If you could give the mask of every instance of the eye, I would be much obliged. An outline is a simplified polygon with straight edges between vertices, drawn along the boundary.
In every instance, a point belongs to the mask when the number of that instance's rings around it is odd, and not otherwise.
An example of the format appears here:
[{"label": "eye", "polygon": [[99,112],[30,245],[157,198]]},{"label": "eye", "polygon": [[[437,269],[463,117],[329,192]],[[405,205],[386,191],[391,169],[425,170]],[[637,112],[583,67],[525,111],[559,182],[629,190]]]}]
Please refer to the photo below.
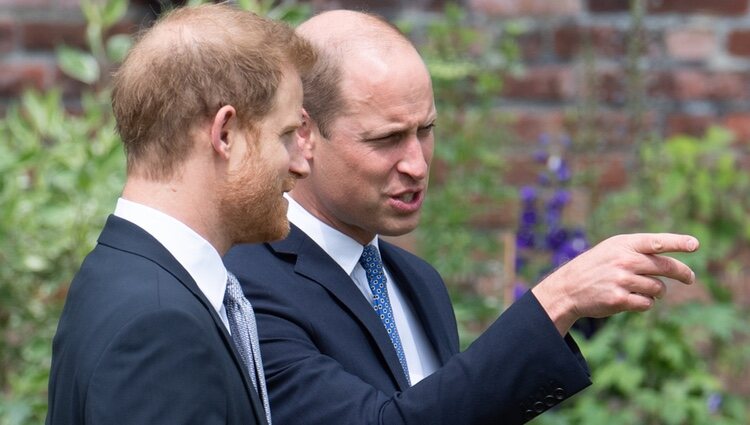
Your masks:
[{"label": "eye", "polygon": [[380,137],[376,137],[367,139],[368,142],[382,144],[395,143],[402,139],[402,133],[392,133]]},{"label": "eye", "polygon": [[421,138],[429,136],[432,132],[436,124],[432,123],[426,126],[422,127],[420,127],[417,131],[418,137]]}]

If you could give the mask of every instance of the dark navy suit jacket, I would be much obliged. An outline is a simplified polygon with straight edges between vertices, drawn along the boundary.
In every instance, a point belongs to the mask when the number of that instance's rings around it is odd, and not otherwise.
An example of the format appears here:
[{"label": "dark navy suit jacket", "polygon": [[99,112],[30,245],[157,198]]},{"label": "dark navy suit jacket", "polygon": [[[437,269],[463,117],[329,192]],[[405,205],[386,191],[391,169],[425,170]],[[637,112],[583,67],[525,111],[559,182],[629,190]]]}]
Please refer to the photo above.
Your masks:
[{"label": "dark navy suit jacket", "polygon": [[53,344],[53,355],[49,386],[49,405],[47,424],[238,424],[266,424],[262,406],[220,318],[188,273],[159,242],[139,227],[118,217],[110,216],[95,248],[86,258],[71,285]]},{"label": "dark navy suit jacket", "polygon": [[236,246],[225,257],[225,263],[238,277],[256,312],[264,363],[275,425],[354,425],[375,424],[398,425],[515,424],[524,423],[590,384],[587,366],[571,338],[563,338],[530,292],[511,307],[477,340],[460,355],[455,317],[444,283],[434,268],[414,255],[382,240],[379,244],[383,260],[421,322],[441,364],[440,369],[412,387],[408,387],[394,349],[379,318],[348,275],[321,248],[299,229],[294,226],[285,240],[274,243]]}]

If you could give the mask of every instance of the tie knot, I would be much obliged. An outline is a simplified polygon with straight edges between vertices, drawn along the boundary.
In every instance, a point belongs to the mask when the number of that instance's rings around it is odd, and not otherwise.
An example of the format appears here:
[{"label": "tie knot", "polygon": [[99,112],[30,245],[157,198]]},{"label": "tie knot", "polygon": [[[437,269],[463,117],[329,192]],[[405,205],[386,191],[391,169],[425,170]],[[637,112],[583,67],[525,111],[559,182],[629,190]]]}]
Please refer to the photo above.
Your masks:
[{"label": "tie knot", "polygon": [[366,271],[379,270],[383,270],[382,261],[377,248],[373,245],[365,245],[362,255],[359,261],[360,263]]}]

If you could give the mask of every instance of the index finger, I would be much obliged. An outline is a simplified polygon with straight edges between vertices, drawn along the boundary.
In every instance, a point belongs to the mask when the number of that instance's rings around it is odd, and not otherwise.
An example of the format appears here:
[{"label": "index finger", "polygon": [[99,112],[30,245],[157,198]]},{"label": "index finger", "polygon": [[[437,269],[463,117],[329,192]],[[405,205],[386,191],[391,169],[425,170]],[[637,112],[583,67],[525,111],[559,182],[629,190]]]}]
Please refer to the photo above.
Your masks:
[{"label": "index finger", "polygon": [[629,235],[632,239],[630,245],[634,251],[645,254],[656,254],[668,252],[693,252],[697,250],[699,246],[699,241],[694,236],[668,233],[642,233]]}]

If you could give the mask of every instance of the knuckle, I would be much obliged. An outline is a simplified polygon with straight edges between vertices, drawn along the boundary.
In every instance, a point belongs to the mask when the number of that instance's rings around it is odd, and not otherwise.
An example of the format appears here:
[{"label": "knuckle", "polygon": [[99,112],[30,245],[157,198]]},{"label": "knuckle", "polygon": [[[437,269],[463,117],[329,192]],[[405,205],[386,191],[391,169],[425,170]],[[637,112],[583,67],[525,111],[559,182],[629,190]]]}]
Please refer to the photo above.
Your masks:
[{"label": "knuckle", "polygon": [[653,251],[653,252],[658,253],[663,252],[664,248],[664,243],[661,237],[655,237],[651,242],[651,247]]}]

